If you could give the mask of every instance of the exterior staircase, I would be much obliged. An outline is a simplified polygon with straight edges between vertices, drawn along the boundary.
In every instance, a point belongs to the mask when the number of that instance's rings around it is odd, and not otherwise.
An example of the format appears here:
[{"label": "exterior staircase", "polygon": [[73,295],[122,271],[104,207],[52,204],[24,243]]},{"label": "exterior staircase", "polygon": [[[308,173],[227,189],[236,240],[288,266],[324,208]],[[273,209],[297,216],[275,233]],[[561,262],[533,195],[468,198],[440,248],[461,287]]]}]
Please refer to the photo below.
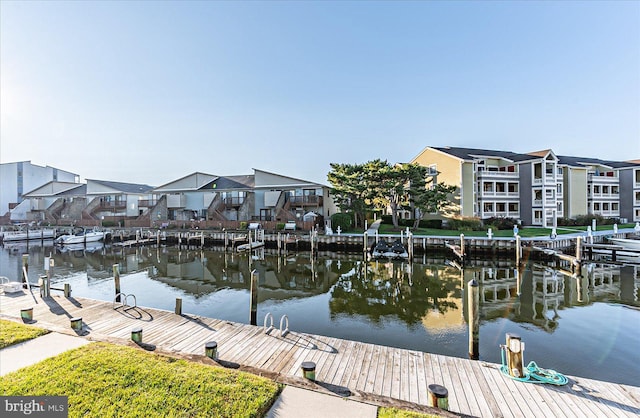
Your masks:
[{"label": "exterior staircase", "polygon": [[220,221],[228,221],[227,217],[222,212],[227,208],[223,201],[220,194],[216,194],[216,195],[209,206],[207,210],[207,219],[215,220]]}]

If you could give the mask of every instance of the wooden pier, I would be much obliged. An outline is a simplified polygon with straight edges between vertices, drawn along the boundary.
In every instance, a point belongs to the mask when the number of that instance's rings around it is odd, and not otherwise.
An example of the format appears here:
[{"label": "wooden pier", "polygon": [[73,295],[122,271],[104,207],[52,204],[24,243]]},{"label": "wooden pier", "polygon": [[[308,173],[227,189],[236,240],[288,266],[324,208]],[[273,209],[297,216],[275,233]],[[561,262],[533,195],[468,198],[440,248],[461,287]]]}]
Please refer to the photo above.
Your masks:
[{"label": "wooden pier", "polygon": [[[428,405],[428,385],[436,383],[447,388],[449,395],[449,410],[455,414],[480,417],[636,417],[640,415],[640,387],[618,384],[571,376],[566,386],[555,386],[517,382],[502,375],[496,364],[407,350],[296,332],[293,317],[291,330],[282,337],[277,327],[267,334],[261,327],[143,307],[124,307],[120,304],[81,298],[68,298],[56,295],[49,298],[39,298],[26,291],[16,296],[0,295],[0,316],[18,321],[22,309],[33,308],[34,325],[72,334],[71,319],[81,318],[82,328],[78,334],[92,340],[117,342],[131,345],[132,329],[141,329],[143,342],[140,346],[191,358],[204,358],[206,342],[216,341],[220,364],[259,373],[284,383],[305,385],[316,390],[327,391],[380,405],[400,406],[413,405],[419,407]],[[301,378],[301,365],[304,361],[316,363],[315,382]]]}]

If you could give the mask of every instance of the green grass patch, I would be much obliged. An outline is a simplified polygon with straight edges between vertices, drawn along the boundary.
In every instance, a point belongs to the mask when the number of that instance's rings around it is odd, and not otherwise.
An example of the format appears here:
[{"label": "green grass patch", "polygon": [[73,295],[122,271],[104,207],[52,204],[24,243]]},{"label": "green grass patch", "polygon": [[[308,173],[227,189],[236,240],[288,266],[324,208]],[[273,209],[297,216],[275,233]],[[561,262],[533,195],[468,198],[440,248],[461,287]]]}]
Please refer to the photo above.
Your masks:
[{"label": "green grass patch", "polygon": [[53,396],[69,396],[69,417],[126,417],[130,416],[159,417],[259,417],[264,416],[280,392],[280,386],[271,380],[247,373],[196,363],[143,351],[139,349],[102,343],[92,343],[4,376],[0,382],[0,392],[6,395]]},{"label": "green grass patch", "polygon": [[377,417],[380,418],[437,418],[440,416],[436,415],[428,414],[410,411],[397,409],[398,408],[393,408],[379,407]]},{"label": "green grass patch", "polygon": [[[420,228],[416,229],[409,229],[415,235],[441,236],[444,237],[459,237],[462,233],[467,237],[487,237],[487,231],[468,231],[450,230],[426,228]],[[542,228],[533,227],[529,228],[519,228],[519,235],[522,237],[548,237],[551,232],[551,228]],[[392,234],[399,235],[401,231],[406,231],[406,227],[400,230],[394,230],[393,225],[383,224],[378,229],[379,234]],[[509,229],[510,230],[492,230],[494,237],[513,237],[513,230]],[[557,233],[559,235],[565,233],[578,232],[580,231],[568,231],[558,230]]]},{"label": "green grass patch", "polygon": [[0,320],[0,348],[4,348],[8,346],[29,340],[48,333],[49,331],[44,329],[19,323],[5,320]]}]

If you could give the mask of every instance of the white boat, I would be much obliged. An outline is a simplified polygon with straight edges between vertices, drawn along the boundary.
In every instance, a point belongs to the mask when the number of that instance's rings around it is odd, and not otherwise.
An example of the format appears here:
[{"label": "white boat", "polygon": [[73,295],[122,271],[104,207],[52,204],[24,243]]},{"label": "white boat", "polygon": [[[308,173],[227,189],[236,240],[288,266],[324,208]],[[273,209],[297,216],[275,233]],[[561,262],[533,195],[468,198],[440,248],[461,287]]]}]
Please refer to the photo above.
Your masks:
[{"label": "white boat", "polygon": [[104,240],[109,233],[108,232],[94,229],[92,230],[86,230],[84,228],[70,235],[63,235],[57,238],[55,242],[61,245],[78,244],[82,244]]},{"label": "white boat", "polygon": [[385,240],[381,240],[372,247],[370,254],[373,259],[396,259],[394,260],[407,259],[408,257],[408,253],[403,244],[398,240],[391,244],[388,244]]},{"label": "white boat", "polygon": [[621,246],[626,250],[635,250],[640,251],[640,240],[624,238],[609,238],[609,241],[613,244]]},{"label": "white boat", "polygon": [[4,242],[23,241],[31,240],[54,239],[57,232],[53,229],[22,229],[24,230],[12,231],[2,231],[0,234],[0,241]]}]

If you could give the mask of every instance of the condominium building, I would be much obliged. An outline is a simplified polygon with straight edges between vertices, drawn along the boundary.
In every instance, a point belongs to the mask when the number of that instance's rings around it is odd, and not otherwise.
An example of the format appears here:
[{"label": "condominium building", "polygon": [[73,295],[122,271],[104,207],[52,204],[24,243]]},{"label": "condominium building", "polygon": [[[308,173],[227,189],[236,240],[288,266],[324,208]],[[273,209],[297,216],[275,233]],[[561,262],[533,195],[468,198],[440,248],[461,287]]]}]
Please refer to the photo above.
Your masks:
[{"label": "condominium building", "polygon": [[79,175],[52,167],[48,166],[43,167],[33,164],[29,161],[19,161],[21,162],[4,163],[0,164],[0,216],[4,215],[8,212],[13,209],[24,200],[24,194],[51,181],[55,181],[75,183],[79,183]]},{"label": "condominium building", "polygon": [[519,219],[526,225],[557,226],[558,217],[573,218],[577,216],[592,214],[610,218],[625,218],[629,221],[640,221],[640,165],[636,162],[611,162],[587,158],[557,156],[551,149],[523,154],[504,151],[450,147],[427,147],[411,161],[430,168],[433,172],[437,172],[437,182],[458,186],[453,201],[453,215],[478,218],[505,217]]}]

